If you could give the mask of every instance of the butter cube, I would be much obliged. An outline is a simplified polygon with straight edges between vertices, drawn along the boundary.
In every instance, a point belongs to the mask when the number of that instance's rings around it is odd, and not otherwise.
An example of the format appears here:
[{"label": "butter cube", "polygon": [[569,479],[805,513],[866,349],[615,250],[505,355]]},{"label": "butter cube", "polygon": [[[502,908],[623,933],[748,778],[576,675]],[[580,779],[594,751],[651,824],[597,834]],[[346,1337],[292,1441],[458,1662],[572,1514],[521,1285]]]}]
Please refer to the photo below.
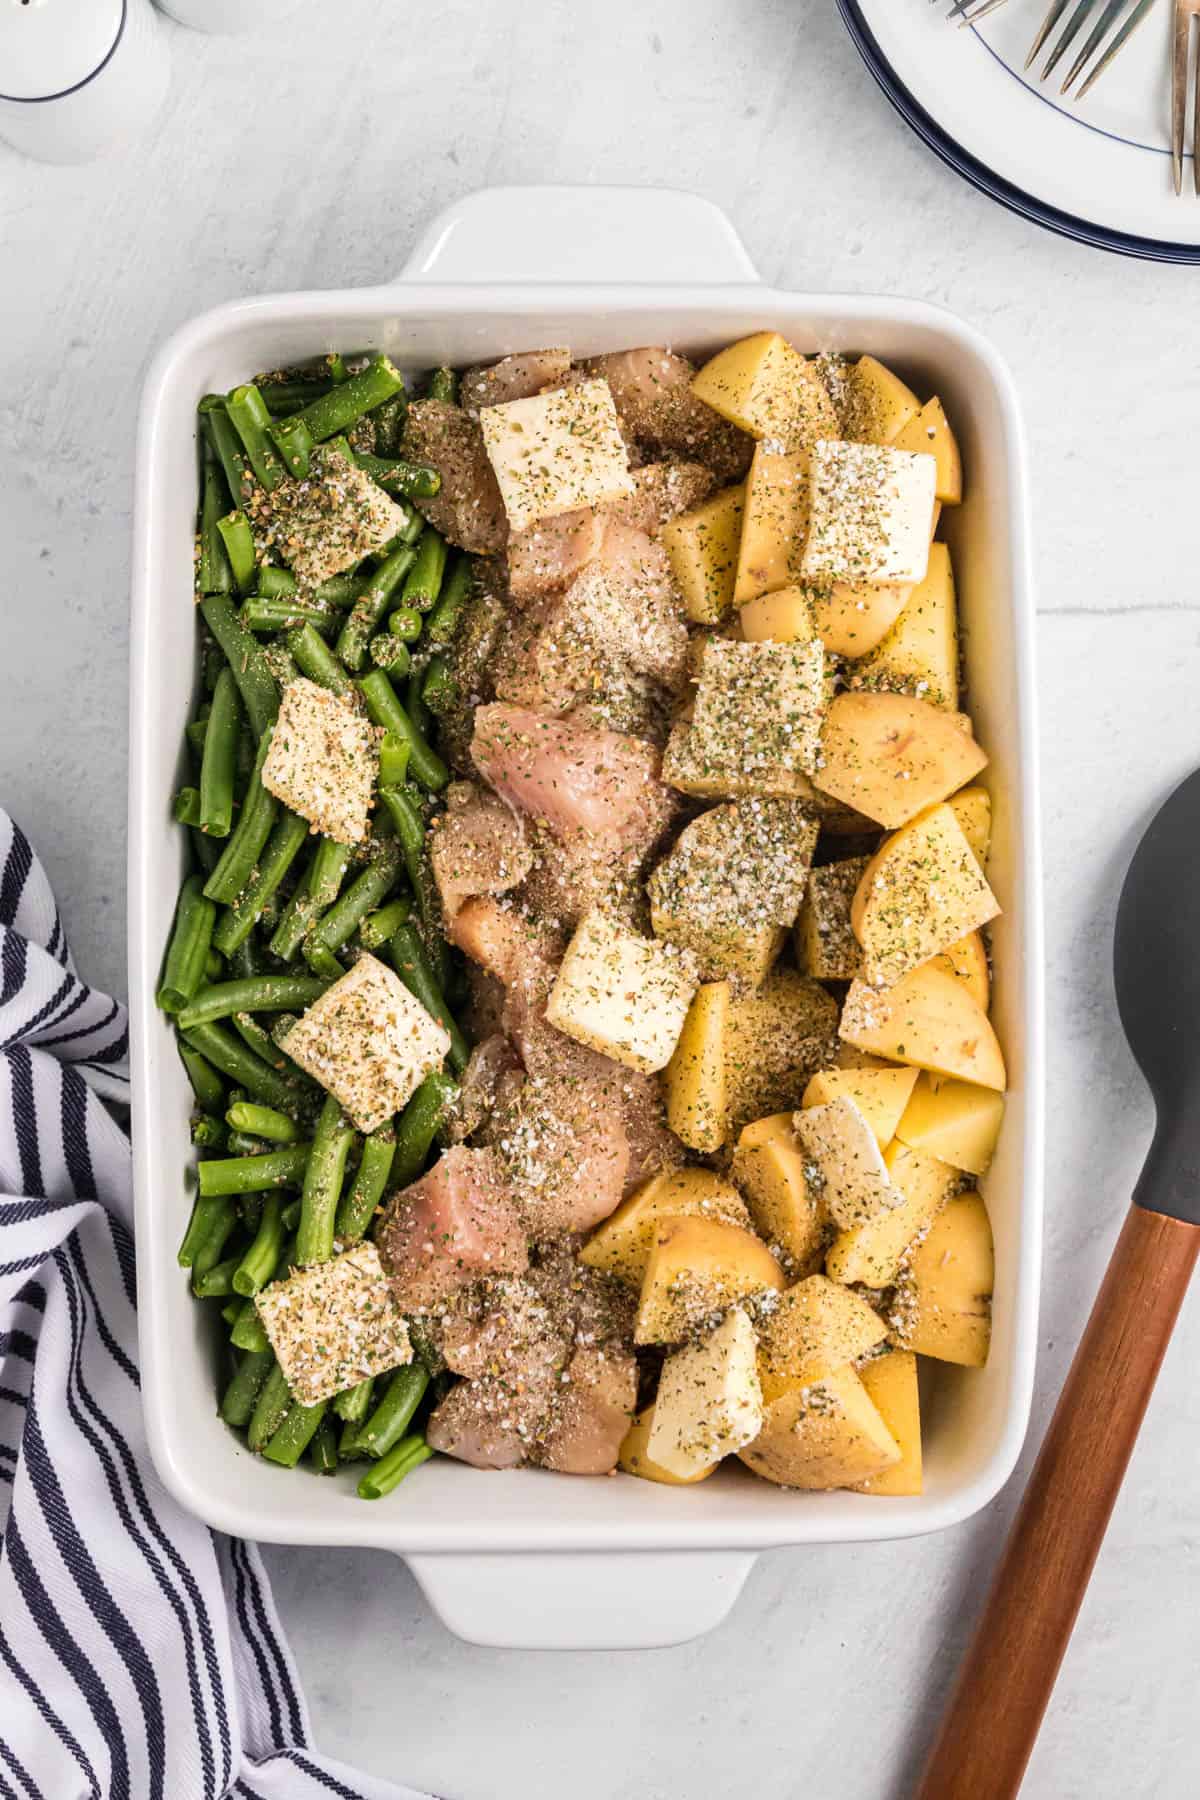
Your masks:
[{"label": "butter cube", "polygon": [[256,1298],[256,1308],[294,1400],[310,1407],[348,1387],[413,1360],[407,1327],[374,1244],[364,1242],[342,1255],[270,1283]]},{"label": "butter cube", "polygon": [[817,1170],[827,1211],[838,1226],[844,1230],[867,1223],[900,1205],[905,1197],[892,1184],[876,1137],[859,1106],[844,1093],[827,1102],[796,1113],[793,1122],[798,1141]]},{"label": "butter cube", "polygon": [[542,519],[632,496],[635,488],[612,394],[606,381],[597,379],[481,409],[479,417],[487,453],[495,473],[511,529],[520,532]]},{"label": "butter cube", "polygon": [[546,1021],[572,1038],[633,1069],[652,1073],[666,1067],[676,1046],[698,982],[693,957],[661,942],[640,937],[595,907],[580,922],[568,946],[546,1008]]},{"label": "butter cube", "polygon": [[323,834],[341,844],[354,845],[366,837],[378,766],[377,732],[350,698],[335,693],[301,676],[284,688],[279,714],[260,776],[264,787]]},{"label": "butter cube", "polygon": [[309,1008],[286,1035],[287,1054],[334,1096],[360,1131],[371,1132],[400,1110],[427,1075],[439,1067],[451,1047],[448,1033],[427,1012],[393,971],[371,955],[364,955]]},{"label": "butter cube", "polygon": [[812,774],[817,768],[826,696],[824,649],[820,641],[779,643],[771,641],[745,642],[712,637],[704,644],[690,738],[691,756],[716,769],[736,770],[771,781],[778,771]]},{"label": "butter cube", "polygon": [[757,1348],[755,1330],[745,1312],[735,1309],[706,1338],[671,1353],[663,1364],[646,1450],[652,1461],[679,1479],[687,1479],[754,1440],[763,1426],[763,1400],[757,1365]]},{"label": "butter cube", "polygon": [[836,440],[819,442],[812,451],[810,486],[810,519],[802,566],[804,580],[918,584],[926,578],[932,534],[937,472],[935,459],[930,455],[898,451],[877,445]]},{"label": "butter cube", "polygon": [[313,451],[309,476],[302,479],[285,478],[271,493],[255,485],[245,503],[259,547],[273,549],[292,570],[301,589],[311,589],[335,575],[354,567],[366,556],[382,550],[410,521],[411,513],[395,502],[372,478],[328,443]]}]

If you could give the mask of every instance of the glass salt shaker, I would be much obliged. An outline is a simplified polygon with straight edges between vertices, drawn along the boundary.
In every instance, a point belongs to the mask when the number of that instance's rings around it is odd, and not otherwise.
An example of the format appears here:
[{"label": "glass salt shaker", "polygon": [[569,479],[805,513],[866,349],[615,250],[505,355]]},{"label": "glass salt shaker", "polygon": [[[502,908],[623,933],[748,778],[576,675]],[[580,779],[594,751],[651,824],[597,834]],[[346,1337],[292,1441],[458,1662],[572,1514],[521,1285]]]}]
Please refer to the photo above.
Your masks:
[{"label": "glass salt shaker", "polygon": [[148,0],[0,0],[0,138],[33,159],[57,163],[85,162],[110,150],[148,125],[164,101],[169,81],[169,62],[164,38]]}]

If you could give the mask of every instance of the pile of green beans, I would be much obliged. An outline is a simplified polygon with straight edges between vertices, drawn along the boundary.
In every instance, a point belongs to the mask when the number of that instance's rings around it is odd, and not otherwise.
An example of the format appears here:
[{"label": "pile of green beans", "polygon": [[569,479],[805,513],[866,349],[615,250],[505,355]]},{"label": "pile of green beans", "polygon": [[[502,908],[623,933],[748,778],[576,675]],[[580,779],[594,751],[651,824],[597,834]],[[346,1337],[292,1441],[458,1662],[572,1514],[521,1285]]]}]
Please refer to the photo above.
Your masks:
[{"label": "pile of green beans", "polygon": [[[437,470],[405,458],[406,383],[387,355],[329,356],[311,370],[264,376],[201,400],[196,583],[203,674],[199,704],[183,735],[187,770],[172,809],[187,838],[190,867],[181,888],[156,1000],[172,1023],[195,1105],[190,1130],[197,1161],[193,1203],[177,1259],[227,1339],[229,1360],[219,1415],[269,1462],[334,1475],[345,1462],[368,1463],[356,1492],[377,1500],[431,1455],[420,1426],[432,1400],[423,1366],[408,1364],[309,1407],[291,1394],[256,1303],[265,1289],[370,1237],[389,1196],[419,1178],[435,1153],[470,1049],[446,999],[456,992],[426,848],[427,822],[450,778],[429,705],[447,684],[447,655],[472,585],[472,558],[451,549],[421,511],[441,486]],[[451,1038],[446,1068],[428,1074],[399,1115],[365,1136],[286,1052],[288,1030],[364,952],[384,958]],[[320,835],[264,787],[262,773],[279,715],[282,688],[300,675],[360,707],[381,732],[376,812],[367,844],[346,847]],[[348,459],[392,496],[403,523],[379,553],[309,589],[279,562],[263,525],[283,484],[309,476],[321,446]],[[453,402],[458,386],[451,370],[437,370],[427,386],[432,397]]]}]

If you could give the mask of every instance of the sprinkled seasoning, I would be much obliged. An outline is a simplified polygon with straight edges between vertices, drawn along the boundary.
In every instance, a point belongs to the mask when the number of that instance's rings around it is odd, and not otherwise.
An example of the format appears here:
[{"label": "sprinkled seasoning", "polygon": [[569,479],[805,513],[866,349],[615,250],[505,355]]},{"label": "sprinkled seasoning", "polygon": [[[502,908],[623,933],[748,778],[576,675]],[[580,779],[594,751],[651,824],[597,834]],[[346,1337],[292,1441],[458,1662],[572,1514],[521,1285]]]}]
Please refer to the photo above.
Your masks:
[{"label": "sprinkled seasoning", "polygon": [[691,753],[706,763],[755,775],[781,769],[793,773],[812,773],[818,766],[821,724],[825,707],[825,654],[819,639],[808,643],[742,643],[710,637],[705,645],[691,730]]},{"label": "sprinkled seasoning", "polygon": [[859,857],[825,865],[811,871],[797,925],[797,958],[806,973],[819,980],[851,980],[862,973],[862,952],[851,926],[851,906],[869,858]]},{"label": "sprinkled seasoning", "polygon": [[521,531],[540,519],[633,495],[635,489],[611,391],[604,380],[592,380],[481,410],[480,421],[486,449],[499,485],[511,530]]},{"label": "sprinkled seasoning", "polygon": [[364,1242],[334,1259],[293,1273],[268,1285],[255,1299],[258,1312],[294,1400],[312,1406],[345,1388],[413,1360],[407,1327],[373,1244]]},{"label": "sprinkled seasoning", "polygon": [[917,583],[925,579],[932,536],[937,464],[932,456],[899,451],[872,444],[822,440],[812,451],[810,481],[811,505],[802,568],[805,580],[842,580],[852,582]]},{"label": "sprinkled seasoning", "polygon": [[409,513],[395,503],[369,476],[338,451],[326,445],[313,451],[309,476],[302,479],[286,478],[271,492],[254,486],[244,504],[254,532],[259,561],[270,551],[292,568],[302,592],[357,565],[364,557],[382,550],[408,523]]},{"label": "sprinkled seasoning", "polygon": [[366,839],[377,774],[379,734],[350,696],[339,696],[303,677],[293,680],[283,691],[279,715],[261,773],[262,785],[320,832],[338,842],[352,846]]}]

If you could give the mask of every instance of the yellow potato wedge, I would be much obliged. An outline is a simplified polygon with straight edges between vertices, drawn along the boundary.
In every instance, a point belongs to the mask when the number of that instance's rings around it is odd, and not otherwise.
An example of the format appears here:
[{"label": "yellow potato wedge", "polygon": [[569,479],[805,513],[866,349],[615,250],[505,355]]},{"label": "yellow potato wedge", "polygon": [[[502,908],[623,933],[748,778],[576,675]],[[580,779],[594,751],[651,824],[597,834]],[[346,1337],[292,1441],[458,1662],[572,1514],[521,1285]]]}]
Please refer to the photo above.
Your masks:
[{"label": "yellow potato wedge", "polygon": [[962,463],[958,443],[948,422],[940,399],[934,397],[903,427],[892,442],[893,448],[933,455],[937,468],[936,498],[940,504],[957,506],[962,500]]},{"label": "yellow potato wedge", "polygon": [[640,1286],[656,1233],[665,1220],[691,1216],[749,1228],[751,1219],[736,1187],[712,1170],[688,1167],[655,1175],[638,1187],[594,1232],[578,1255],[586,1266],[611,1274],[631,1286]]},{"label": "yellow potato wedge", "polygon": [[634,1334],[635,1344],[679,1344],[715,1315],[726,1310],[738,1300],[770,1290],[781,1290],[785,1284],[781,1267],[761,1240],[747,1229],[709,1217],[695,1215],[664,1220],[654,1237],[643,1277]]},{"label": "yellow potato wedge", "polygon": [[685,615],[696,624],[719,623],[732,609],[745,492],[741,484],[726,488],[697,507],[664,523],[659,536],[683,598]]},{"label": "yellow potato wedge", "polygon": [[837,1022],[837,1004],[823,987],[789,968],[775,967],[757,989],[733,992],[726,1039],[726,1081],[730,1137],[736,1136],[747,1123],[798,1105],[811,1075],[828,1062]]},{"label": "yellow potato wedge", "polygon": [[910,1246],[962,1183],[958,1172],[936,1159],[897,1141],[886,1151],[884,1160],[893,1185],[905,1196],[902,1205],[872,1220],[839,1233],[828,1251],[825,1270],[833,1280],[879,1288],[892,1284]]},{"label": "yellow potato wedge", "polygon": [[651,1404],[636,1414],[620,1446],[618,1454],[618,1465],[626,1474],[668,1485],[693,1485],[708,1478],[719,1465],[719,1459],[696,1471],[684,1474],[675,1474],[655,1462],[648,1454],[647,1445],[653,1424],[655,1407]]},{"label": "yellow potato wedge", "polygon": [[851,685],[865,690],[910,693],[948,711],[957,709],[959,688],[959,651],[955,586],[949,550],[945,544],[934,542],[930,547],[926,577],[913,589],[891,627],[874,648],[857,661],[851,676]]},{"label": "yellow potato wedge", "polygon": [[796,1142],[791,1111],[762,1118],[746,1126],[739,1137],[730,1168],[730,1177],[745,1200],[755,1227],[768,1246],[776,1246],[803,1273],[815,1267],[821,1256],[827,1215],[819,1196],[807,1180],[805,1160]]},{"label": "yellow potato wedge", "polygon": [[752,599],[741,606],[739,615],[743,637],[748,641],[807,642],[815,636],[812,602],[809,591],[797,585],[786,585]]},{"label": "yellow potato wedge", "polygon": [[897,1128],[920,1078],[919,1071],[910,1068],[880,1067],[857,1069],[830,1069],[819,1072],[809,1083],[802,1100],[802,1109],[826,1104],[840,1095],[853,1100],[870,1126],[881,1149],[886,1150],[897,1133]]},{"label": "yellow potato wedge", "polygon": [[813,1388],[787,1391],[767,1407],[764,1426],[758,1437],[738,1454],[755,1474],[781,1485],[814,1491],[850,1486],[879,1475],[902,1460],[901,1448],[892,1436],[854,1369],[849,1366],[833,1372]]},{"label": "yellow potato wedge", "polygon": [[1005,1096],[987,1088],[927,1073],[920,1074],[895,1132],[904,1144],[978,1177],[985,1174],[993,1157],[1005,1109]]},{"label": "yellow potato wedge", "polygon": [[[892,984],[915,967],[941,954],[999,914],[1000,909],[951,807],[938,803],[907,823],[884,841],[863,872],[851,908],[851,925],[863,952],[863,978],[874,985]],[[959,973],[956,964],[948,972]]]},{"label": "yellow potato wedge", "polygon": [[990,1007],[990,974],[986,949],[981,934],[974,930],[931,959],[933,967],[942,969],[964,982],[976,1002],[985,1013]]},{"label": "yellow potato wedge", "polygon": [[820,1381],[844,1364],[853,1363],[887,1339],[889,1326],[859,1294],[821,1274],[815,1274],[787,1289],[759,1325],[758,1371],[764,1400],[769,1404],[782,1393]]},{"label": "yellow potato wedge", "polygon": [[853,659],[864,657],[884,640],[902,613],[914,589],[907,584],[834,581],[829,585],[811,587],[812,614],[815,630],[829,652]]},{"label": "yellow potato wedge", "polygon": [[923,700],[896,693],[850,691],[836,695],[828,709],[821,740],[823,763],[813,780],[820,789],[888,829],[897,828],[968,783],[986,765],[988,758],[958,717]]},{"label": "yellow potato wedge", "polygon": [[819,980],[851,980],[862,974],[863,956],[851,924],[851,906],[869,859],[862,857],[823,865],[811,871],[796,926],[795,938],[797,963],[803,972]]},{"label": "yellow potato wedge", "polygon": [[987,1360],[991,1329],[991,1300],[994,1284],[994,1253],[990,1222],[981,1195],[972,1191],[948,1202],[931,1224],[923,1240],[911,1250],[901,1281],[897,1307],[904,1322],[900,1333],[904,1346],[918,1353],[965,1366],[982,1367]]},{"label": "yellow potato wedge", "polygon": [[1001,1091],[1007,1086],[1004,1059],[995,1031],[963,982],[930,965],[922,965],[889,989],[876,990],[856,980],[847,996],[839,1029],[843,1038],[860,1049],[911,1065]]},{"label": "yellow potato wedge", "polygon": [[990,847],[992,810],[990,796],[985,788],[972,785],[951,796],[947,802],[955,812],[961,828],[982,868],[987,864]]},{"label": "yellow potato wedge", "polygon": [[722,350],[701,368],[691,383],[694,395],[755,438],[774,442],[787,452],[804,450],[819,438],[838,436],[837,414],[815,366],[778,333],[761,331]]},{"label": "yellow potato wedge", "polygon": [[760,444],[756,447],[746,483],[741,537],[734,591],[734,604],[739,607],[761,595],[795,584],[799,573],[809,514],[809,454],[784,454]]},{"label": "yellow potato wedge", "polygon": [[856,1484],[857,1491],[876,1495],[913,1496],[923,1492],[922,1450],[918,1374],[915,1354],[900,1349],[864,1361],[858,1371],[864,1387],[888,1429],[901,1449],[901,1461],[883,1472]]},{"label": "yellow potato wedge", "polygon": [[727,980],[701,985],[692,1001],[679,1040],[664,1076],[668,1128],[689,1148],[704,1153],[717,1151],[725,1140],[727,1115],[725,1069],[725,1046],[731,991]]},{"label": "yellow potato wedge", "polygon": [[850,441],[891,445],[920,411],[920,400],[896,374],[872,356],[864,355],[846,371],[843,436]]}]

